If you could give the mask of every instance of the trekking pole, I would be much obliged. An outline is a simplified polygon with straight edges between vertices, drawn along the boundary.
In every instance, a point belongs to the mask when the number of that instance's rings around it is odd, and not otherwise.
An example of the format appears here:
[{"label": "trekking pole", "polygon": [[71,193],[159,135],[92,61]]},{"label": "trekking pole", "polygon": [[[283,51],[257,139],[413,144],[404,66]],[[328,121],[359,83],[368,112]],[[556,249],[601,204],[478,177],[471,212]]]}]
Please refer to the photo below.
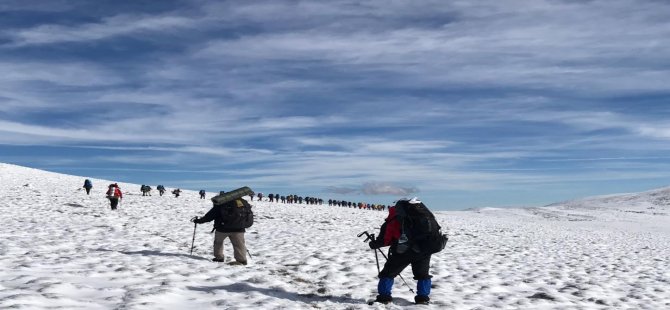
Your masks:
[{"label": "trekking pole", "polygon": [[250,253],[248,249],[246,250],[250,257],[251,258],[253,258],[252,254]]},{"label": "trekking pole", "polygon": [[[376,249],[373,249],[374,255],[375,253],[375,258],[378,271],[378,274],[380,274],[379,260],[378,257]],[[370,235],[372,236],[371,239],[374,240],[374,234]]]},{"label": "trekking pole", "polygon": [[194,230],[193,234],[191,250],[190,249],[190,254],[191,256],[194,248],[194,243],[196,231],[197,225],[198,224],[193,221],[197,219],[197,216],[193,218],[190,220],[194,222]]},{"label": "trekking pole", "polygon": [[[366,235],[366,239],[362,242],[366,242],[369,240],[374,240],[374,234],[370,234],[366,231],[363,232],[357,235],[357,237],[361,237],[362,235]],[[375,255],[376,264],[378,271],[378,275],[380,272],[379,261],[377,253],[375,249],[372,249]]]}]

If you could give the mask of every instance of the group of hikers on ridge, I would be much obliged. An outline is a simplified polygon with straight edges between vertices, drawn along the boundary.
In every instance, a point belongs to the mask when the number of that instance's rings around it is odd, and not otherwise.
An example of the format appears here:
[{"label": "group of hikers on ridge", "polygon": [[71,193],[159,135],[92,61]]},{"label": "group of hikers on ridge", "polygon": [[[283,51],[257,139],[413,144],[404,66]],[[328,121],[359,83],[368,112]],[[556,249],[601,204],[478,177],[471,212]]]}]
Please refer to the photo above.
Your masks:
[{"label": "group of hikers on ridge", "polygon": [[[324,200],[320,198],[310,197],[304,197],[296,195],[281,196],[278,194],[268,194],[268,201],[272,202],[292,204],[303,204],[303,200],[306,205],[323,205]],[[383,211],[384,210],[391,207],[379,204],[376,205],[362,202],[354,203],[356,202],[328,199],[328,206],[334,206]],[[143,196],[151,196],[152,186],[142,184],[140,190]],[[86,190],[88,196],[93,186],[90,179],[85,179],[83,188]],[[159,185],[155,188],[159,191],[159,195],[162,196],[167,191],[163,185]],[[178,187],[171,192],[175,197],[179,197],[182,192]],[[200,190],[199,193],[200,199],[205,199],[206,194],[206,190]],[[256,196],[259,202],[263,200],[263,194],[258,192]],[[254,194],[253,193],[249,197],[252,202],[254,198]]]},{"label": "group of hikers on ridge", "polygon": [[[417,197],[410,199],[400,199],[387,208],[389,212],[377,236],[363,232],[367,237],[368,245],[377,258],[377,251],[387,259],[381,271],[377,260],[378,278],[377,297],[368,303],[388,303],[393,301],[392,292],[395,279],[398,275],[409,288],[409,285],[400,274],[410,264],[416,284],[416,294],[414,300],[416,304],[429,304],[433,278],[430,274],[430,262],[432,254],[439,252],[445,247],[447,240],[433,214]],[[222,192],[210,199],[214,205],[204,216],[190,219],[196,225],[214,221],[212,232],[214,232],[213,248],[214,262],[224,262],[224,240],[230,239],[233,249],[234,262],[229,264],[248,265],[245,231],[253,224],[252,205],[242,197],[255,195],[247,186],[228,193]],[[112,210],[116,210],[123,197],[123,193],[117,183],[109,184],[106,194]],[[88,195],[93,186],[91,181],[87,179],[84,186]],[[307,203],[319,204],[319,199],[307,199]],[[381,251],[381,247],[389,247],[387,256]],[[205,192],[201,189],[199,198],[204,199]],[[178,197],[181,190],[175,188],[175,197]],[[141,192],[149,191],[144,184]],[[272,195],[274,201],[278,195]],[[262,194],[258,198],[262,200]]]},{"label": "group of hikers on ridge", "polygon": [[[123,195],[121,190],[117,182],[109,185],[107,190],[105,193],[106,197],[110,200],[110,206],[112,210],[116,210]],[[93,182],[89,179],[85,179],[83,187],[85,190],[87,195],[90,195],[91,190],[93,187]],[[151,192],[152,188],[148,185],[142,184],[140,190],[143,196],[151,196]],[[159,191],[159,195],[162,196],[167,191],[163,185],[159,185],[155,188]],[[172,192],[176,199],[181,194],[181,190],[179,188],[175,188]],[[201,198],[205,199],[204,198],[204,190],[201,190]]]},{"label": "group of hikers on ridge", "polygon": [[[300,204],[315,205],[324,205],[324,199],[316,197],[304,197],[293,194],[286,196],[272,193],[267,196],[267,201],[272,202],[290,204]],[[333,206],[355,208],[361,209],[382,211],[390,207],[380,204],[371,204],[363,202],[355,202],[340,200],[328,199],[328,206]],[[255,195],[253,194],[249,195],[250,201],[254,201],[254,196],[259,201],[263,201],[264,195],[260,192]]]},{"label": "group of hikers on ridge", "polygon": [[[278,203],[289,204],[323,205],[325,201],[321,198],[305,196],[305,197],[294,194],[289,195],[269,194],[266,200],[262,192],[248,195],[250,201],[254,201],[254,197],[259,201],[266,201]],[[341,200],[327,199],[328,206],[333,206],[382,211],[392,206],[388,206],[380,204],[373,204],[362,202],[354,202]],[[141,196],[151,196],[152,186],[142,184],[140,188]],[[85,179],[83,187],[88,195],[89,194],[93,186],[90,179]],[[161,197],[166,192],[166,188],[162,185],[157,185],[156,187]],[[171,191],[175,198],[178,198],[181,194],[183,190],[176,188]],[[200,199],[206,199],[206,191],[202,189],[198,192]]]}]

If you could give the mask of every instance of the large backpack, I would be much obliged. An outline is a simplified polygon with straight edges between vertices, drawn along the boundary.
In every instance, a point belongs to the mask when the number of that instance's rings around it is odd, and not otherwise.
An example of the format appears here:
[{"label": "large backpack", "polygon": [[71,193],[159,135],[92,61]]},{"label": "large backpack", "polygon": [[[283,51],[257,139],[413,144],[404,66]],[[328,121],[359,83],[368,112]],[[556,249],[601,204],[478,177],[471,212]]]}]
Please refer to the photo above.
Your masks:
[{"label": "large backpack", "polygon": [[120,197],[120,189],[117,188],[119,187],[111,186],[107,189],[106,196],[109,198],[116,198]]},{"label": "large backpack", "polygon": [[436,253],[442,251],[446,245],[448,239],[447,235],[442,233],[441,228],[432,212],[421,202],[417,202],[406,200],[399,200],[396,204],[396,217],[400,224],[401,234],[401,239],[403,234],[407,237],[409,245],[423,253]]},{"label": "large backpack", "polygon": [[235,200],[230,201],[223,204],[220,209],[221,215],[221,225],[227,229],[242,229],[251,227],[253,224],[253,217],[252,206],[245,200],[240,198]]}]

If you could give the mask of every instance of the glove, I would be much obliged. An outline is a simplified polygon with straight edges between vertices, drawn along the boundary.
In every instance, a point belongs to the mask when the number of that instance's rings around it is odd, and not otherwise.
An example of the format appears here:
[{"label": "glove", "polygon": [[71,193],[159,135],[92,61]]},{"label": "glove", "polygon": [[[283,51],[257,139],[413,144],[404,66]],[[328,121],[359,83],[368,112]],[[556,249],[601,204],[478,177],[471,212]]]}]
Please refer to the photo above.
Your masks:
[{"label": "glove", "polygon": [[382,243],[375,240],[373,240],[368,243],[368,244],[370,248],[374,250],[375,249],[381,248],[383,245]]},{"label": "glove", "polygon": [[200,222],[198,217],[196,216],[194,217],[190,220],[190,221],[197,224],[198,224],[202,223]]}]

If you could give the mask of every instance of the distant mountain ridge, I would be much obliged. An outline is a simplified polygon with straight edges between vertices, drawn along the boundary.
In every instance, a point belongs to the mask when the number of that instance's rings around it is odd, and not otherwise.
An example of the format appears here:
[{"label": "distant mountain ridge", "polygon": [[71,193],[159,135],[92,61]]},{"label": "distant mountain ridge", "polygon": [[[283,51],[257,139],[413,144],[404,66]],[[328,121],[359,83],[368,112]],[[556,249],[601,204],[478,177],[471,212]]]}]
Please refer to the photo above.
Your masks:
[{"label": "distant mountain ridge", "polygon": [[483,215],[498,217],[512,216],[519,219],[528,218],[542,218],[547,221],[566,222],[611,222],[628,223],[632,222],[643,223],[652,231],[660,227],[667,226],[670,220],[670,186],[642,192],[594,196],[559,202],[540,207],[495,207],[471,208],[462,211],[466,212],[479,213]]},{"label": "distant mountain ridge", "polygon": [[607,195],[595,196],[572,200],[554,203],[546,206],[545,207],[582,208],[592,209],[597,208],[622,208],[667,209],[670,205],[670,187],[664,187],[643,192],[635,193],[627,193]]}]

